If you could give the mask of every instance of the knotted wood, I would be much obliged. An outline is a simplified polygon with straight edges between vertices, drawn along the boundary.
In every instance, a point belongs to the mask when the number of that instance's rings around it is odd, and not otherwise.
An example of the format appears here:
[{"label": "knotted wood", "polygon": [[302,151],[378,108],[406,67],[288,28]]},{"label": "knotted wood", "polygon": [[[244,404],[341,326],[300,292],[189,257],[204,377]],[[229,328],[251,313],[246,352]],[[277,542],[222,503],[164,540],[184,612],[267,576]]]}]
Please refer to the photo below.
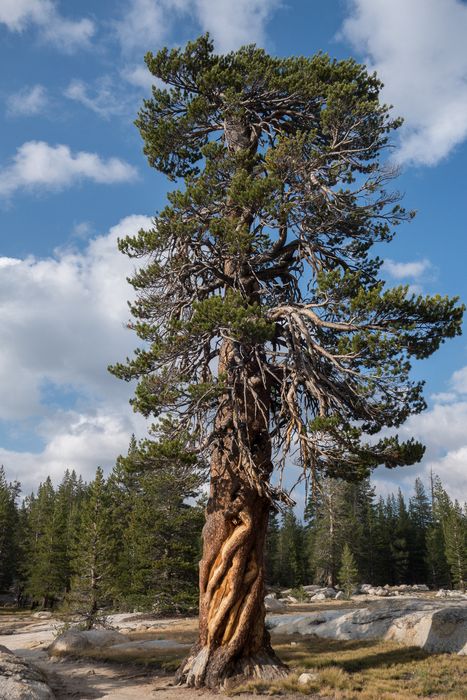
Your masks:
[{"label": "knotted wood", "polygon": [[[264,591],[264,548],[270,505],[269,499],[260,493],[261,481],[268,482],[272,470],[270,437],[268,430],[269,390],[258,378],[257,362],[251,348],[242,347],[231,341],[225,341],[221,353],[220,371],[225,371],[235,387],[221,399],[216,421],[216,432],[221,435],[212,454],[210,492],[203,535],[203,558],[200,564],[200,609],[199,640],[178,671],[178,682],[193,686],[219,687],[229,678],[257,677],[270,679],[285,675],[286,669],[273,651],[265,624]],[[241,451],[246,439],[249,449],[249,457]]]}]

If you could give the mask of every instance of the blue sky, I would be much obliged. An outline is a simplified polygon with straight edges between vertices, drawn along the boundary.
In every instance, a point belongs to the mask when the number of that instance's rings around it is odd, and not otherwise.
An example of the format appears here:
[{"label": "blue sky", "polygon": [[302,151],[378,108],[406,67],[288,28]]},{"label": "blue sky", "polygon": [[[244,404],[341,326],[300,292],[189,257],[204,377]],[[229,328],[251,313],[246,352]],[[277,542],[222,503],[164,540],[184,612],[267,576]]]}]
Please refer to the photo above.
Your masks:
[{"label": "blue sky", "polygon": [[[137,340],[125,328],[130,289],[125,280],[133,265],[116,251],[116,239],[145,225],[163,202],[169,184],[147,166],[133,121],[142,98],[149,94],[151,81],[142,61],[145,51],[182,43],[208,29],[222,52],[252,41],[279,55],[312,54],[321,49],[338,58],[353,56],[377,70],[385,84],[384,97],[405,120],[391,157],[401,170],[396,187],[405,194],[405,205],[418,211],[415,221],[400,228],[396,240],[381,251],[388,283],[407,283],[424,292],[457,295],[467,301],[466,253],[467,59],[467,5],[459,0],[183,0],[80,0],[0,0],[0,117],[2,133],[0,144],[0,458],[10,478],[19,478],[27,492],[49,473],[58,480],[66,467],[74,467],[88,479],[99,464],[109,470],[118,454],[126,450],[131,432],[143,436],[146,423],[127,407],[132,388],[107,375],[106,366],[132,352]],[[427,444],[427,454],[421,465],[391,472],[380,470],[375,476],[382,493],[399,485],[409,490],[417,473],[426,478],[431,467],[441,475],[453,497],[466,498],[467,430],[467,346],[464,336],[446,344],[436,356],[416,366],[415,375],[426,379],[429,410],[409,420],[402,430],[403,436],[414,435]]]}]

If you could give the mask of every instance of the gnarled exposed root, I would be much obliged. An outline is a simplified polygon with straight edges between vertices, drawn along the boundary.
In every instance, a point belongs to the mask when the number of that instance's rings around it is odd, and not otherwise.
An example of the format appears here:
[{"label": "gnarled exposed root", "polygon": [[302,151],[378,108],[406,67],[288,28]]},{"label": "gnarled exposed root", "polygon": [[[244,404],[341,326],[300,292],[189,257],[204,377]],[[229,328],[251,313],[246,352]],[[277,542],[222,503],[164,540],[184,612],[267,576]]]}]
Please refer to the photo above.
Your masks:
[{"label": "gnarled exposed root", "polygon": [[234,660],[229,659],[228,648],[222,647],[213,650],[206,646],[201,648],[196,645],[177,673],[176,680],[178,684],[196,688],[203,687],[216,688],[228,686],[233,687],[247,680],[256,679],[271,681],[286,677],[288,673],[288,669],[278,658],[271,648],[262,648],[253,655],[244,657]]},{"label": "gnarled exposed root", "polygon": [[209,514],[204,534],[206,556],[200,567],[200,637],[189,656],[182,664],[177,674],[177,682],[191,687],[208,687],[215,688],[236,685],[248,679],[273,680],[287,675],[287,668],[278,658],[270,645],[269,635],[265,628],[263,547],[269,506],[261,499],[256,496],[236,503],[237,507],[221,517],[219,513]]}]

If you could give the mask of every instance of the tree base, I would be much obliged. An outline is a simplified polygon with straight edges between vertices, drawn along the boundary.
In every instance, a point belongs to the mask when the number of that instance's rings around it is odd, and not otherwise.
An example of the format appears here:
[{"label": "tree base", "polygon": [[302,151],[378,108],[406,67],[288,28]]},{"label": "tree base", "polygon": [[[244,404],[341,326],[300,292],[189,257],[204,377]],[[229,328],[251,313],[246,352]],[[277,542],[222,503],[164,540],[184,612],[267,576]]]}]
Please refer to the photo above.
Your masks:
[{"label": "tree base", "polygon": [[177,671],[176,678],[177,685],[181,685],[198,688],[202,687],[222,689],[227,687],[231,688],[249,680],[254,680],[272,681],[286,677],[289,672],[288,668],[277,656],[271,647],[262,649],[250,656],[245,656],[231,660],[228,646],[212,649],[207,646],[202,647],[196,645]]}]

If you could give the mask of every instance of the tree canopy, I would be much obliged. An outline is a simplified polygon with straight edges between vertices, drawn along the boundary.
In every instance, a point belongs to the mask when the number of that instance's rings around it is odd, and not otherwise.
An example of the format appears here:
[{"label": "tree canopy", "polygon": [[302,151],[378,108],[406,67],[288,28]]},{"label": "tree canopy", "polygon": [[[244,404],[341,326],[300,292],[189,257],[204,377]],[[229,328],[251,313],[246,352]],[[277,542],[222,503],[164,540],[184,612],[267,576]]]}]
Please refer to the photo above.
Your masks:
[{"label": "tree canopy", "polygon": [[[154,227],[119,242],[122,252],[145,262],[130,280],[139,297],[131,306],[132,326],[143,342],[135,357],[113,367],[114,374],[126,380],[139,379],[133,406],[147,416],[156,417],[169,413],[190,433],[193,449],[206,453],[221,441],[227,427],[215,424],[222,406],[232,405],[231,434],[239,455],[237,471],[244,482],[274,500],[286,497],[270,485],[268,470],[258,466],[257,441],[251,439],[248,404],[254,403],[254,412],[264,415],[274,450],[275,464],[280,468],[290,451],[298,453],[304,472],[361,479],[376,465],[391,467],[415,463],[423,456],[423,446],[414,441],[400,442],[396,436],[374,437],[384,428],[398,428],[409,415],[424,409],[423,382],[410,379],[412,361],[430,356],[446,338],[460,334],[463,309],[456,298],[414,295],[407,286],[389,287],[380,278],[382,260],[375,254],[374,245],[391,241],[397,225],[413,216],[399,205],[399,194],[387,189],[395,173],[383,158],[393,132],[401,123],[380,100],[381,81],[352,59],[337,61],[326,56],[277,58],[252,45],[223,56],[216,55],[208,35],[183,48],[146,54],[146,63],[156,82],[150,99],[145,100],[137,121],[149,164],[181,184],[168,195],[168,205],[154,217]],[[233,347],[226,364],[221,357],[226,341]]]}]

